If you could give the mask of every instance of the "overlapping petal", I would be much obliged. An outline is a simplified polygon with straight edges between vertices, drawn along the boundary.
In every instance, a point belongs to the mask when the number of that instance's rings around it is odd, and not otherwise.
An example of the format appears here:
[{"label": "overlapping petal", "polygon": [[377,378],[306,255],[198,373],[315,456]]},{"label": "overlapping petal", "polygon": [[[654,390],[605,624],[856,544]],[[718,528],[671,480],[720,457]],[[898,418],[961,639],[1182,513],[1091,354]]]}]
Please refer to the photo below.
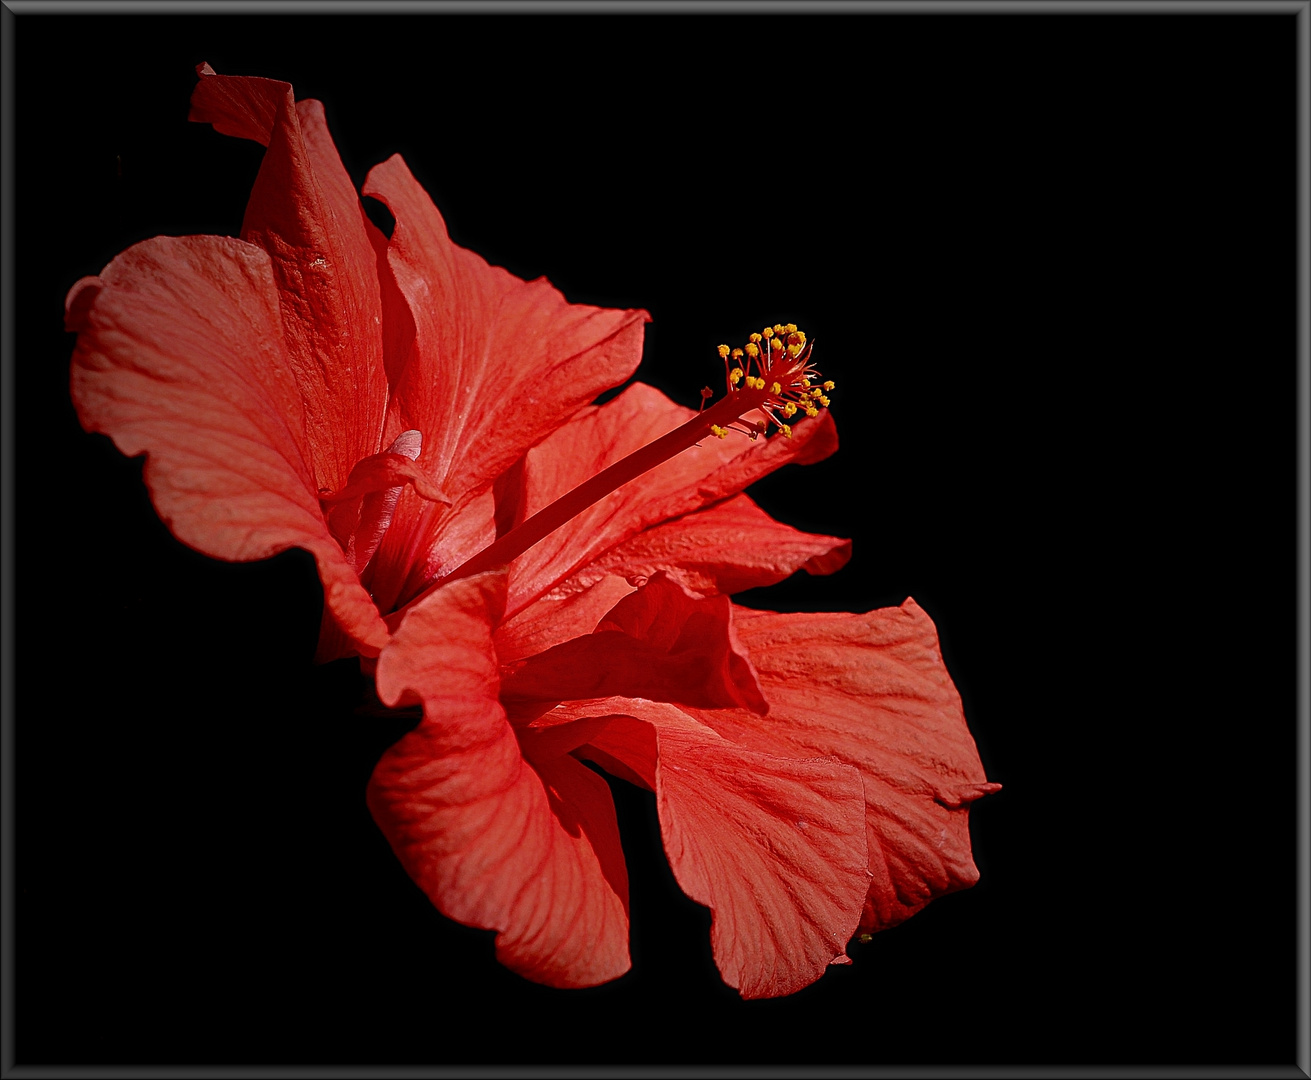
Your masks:
[{"label": "overlapping petal", "polygon": [[609,550],[547,592],[497,628],[497,648],[504,661],[526,657],[593,631],[609,607],[662,570],[675,580],[705,595],[729,594],[778,582],[800,569],[812,574],[831,574],[848,562],[851,541],[798,531],[769,517],[747,496],[742,494],[647,529]]},{"label": "overlapping petal", "polygon": [[395,219],[387,259],[415,322],[415,350],[397,389],[396,405],[403,425],[426,433],[422,460],[456,498],[488,486],[532,446],[599,393],[628,379],[640,360],[646,312],[571,304],[543,278],[528,283],[451,242],[441,215],[398,155],[370,170],[363,192],[385,203]]},{"label": "overlapping petal", "polygon": [[[190,512],[215,525],[179,526],[178,535],[218,558],[254,558],[296,544],[314,551],[328,596],[318,656],[324,660],[358,651],[373,656],[386,635],[375,608],[391,609],[407,579],[416,593],[453,552],[463,557],[487,542],[489,486],[533,443],[601,390],[625,379],[638,364],[645,313],[570,305],[543,280],[527,284],[450,243],[440,217],[398,158],[377,169],[375,192],[392,203],[401,221],[392,244],[368,221],[315,100],[295,103],[289,83],[217,73],[202,63],[190,118],[267,147],[243,222],[242,239],[267,256],[252,311],[264,321],[246,319],[244,350],[249,359],[274,351],[280,398],[242,403],[240,388],[218,390],[235,408],[278,415],[298,433],[296,447],[256,447],[250,462],[233,455],[232,438],[223,445],[229,471],[251,473],[263,490],[287,499],[286,476],[272,482],[262,461],[266,449],[301,469],[296,487],[325,498],[320,509],[345,560],[326,548],[322,522],[290,524],[258,508],[241,486],[200,480],[193,460],[207,437],[205,428],[183,441],[177,426],[140,444],[153,452],[149,473],[168,502],[166,476],[189,476]],[[117,369],[154,366],[155,377],[133,384],[145,412],[167,418],[210,411],[197,358],[233,344],[230,334],[200,350],[166,324],[208,325],[234,306],[229,295],[209,310],[205,287],[231,292],[233,285],[220,271],[213,282],[180,283],[157,311],[128,302],[111,315],[105,281],[122,291],[147,260],[119,262],[112,275],[80,284],[69,297],[70,328],[102,328],[115,319],[133,344],[81,341],[79,356],[115,352],[116,359],[83,363],[83,424],[112,433],[119,414],[93,415],[99,404],[123,396],[127,383]],[[406,432],[403,418],[426,456],[415,464],[380,449]],[[200,396],[192,402],[168,378],[179,364]],[[192,249],[211,242],[215,252],[236,251],[218,238],[192,238]],[[162,246],[151,254],[160,275],[172,274]],[[240,419],[224,423],[235,439],[244,426]],[[142,294],[160,292],[160,282],[143,281]],[[459,500],[461,513],[433,512]],[[191,266],[192,277],[205,278],[206,267]],[[192,350],[184,356],[165,355],[177,346]],[[174,465],[172,440],[184,445]],[[99,305],[98,323],[83,317]],[[123,351],[145,343],[135,358]]]},{"label": "overlapping petal", "polygon": [[[517,558],[510,569],[510,596],[506,607],[512,620],[538,599],[561,600],[592,585],[607,574],[644,577],[657,570],[692,570],[695,586],[724,576],[731,582],[753,578],[778,580],[807,564],[822,572],[842,565],[848,543],[831,537],[809,537],[776,523],[764,524],[741,504],[705,516],[691,515],[675,528],[683,532],[683,541],[671,541],[672,532],[654,536],[650,546],[638,537],[651,527],[725,500],[782,464],[820,461],[838,448],[838,436],[827,411],[816,421],[799,426],[793,439],[769,439],[743,445],[742,440],[710,439],[679,454],[596,503]],[[689,419],[693,413],[646,384],[637,383],[606,404],[587,409],[528,453],[514,493],[514,523],[527,518],[586,479]],[[720,558],[713,558],[711,545],[735,527],[743,548],[720,548]],[[592,628],[573,623],[568,629],[584,634]],[[667,548],[668,560],[658,553],[663,544]]]},{"label": "overlapping petal", "polygon": [[820,977],[829,964],[848,962],[844,950],[857,925],[868,882],[862,787],[858,771],[829,758],[774,755],[737,746],[674,705],[638,699],[614,698],[559,707],[536,723],[561,725],[610,718],[576,753],[638,781],[656,793],[664,846],[680,888],[712,911],[711,949],[723,979],[748,999],[792,994]]},{"label": "overlapping petal", "polygon": [[497,628],[495,643],[502,662],[509,663],[539,654],[559,644],[591,633],[615,604],[637,588],[623,577],[608,575],[582,591],[568,593],[556,598],[544,598],[530,605],[516,617],[503,623]]},{"label": "overlapping petal", "polygon": [[606,574],[646,578],[662,570],[671,572],[680,581],[702,593],[730,594],[777,583],[800,569],[811,575],[828,575],[844,567],[851,555],[851,540],[802,532],[773,519],[743,493],[693,513],[646,529],[602,555],[557,587],[566,594],[587,586]]},{"label": "overlapping petal", "polygon": [[[601,392],[628,379],[640,360],[646,312],[572,305],[543,278],[528,283],[451,242],[438,210],[398,156],[372,169],[363,191],[387,204],[396,222],[388,249],[388,262],[414,320],[415,344],[398,384],[394,405],[397,425],[422,431],[426,442],[420,460],[455,500],[455,511],[487,488],[533,446]],[[382,547],[371,586],[385,608],[415,595],[440,572],[441,564],[413,554],[432,552],[449,517],[403,495],[392,533]]]},{"label": "overlapping petal", "polygon": [[357,194],[328,133],[321,103],[311,100],[294,103],[291,84],[261,78],[217,75],[206,63],[197,69],[201,77],[192,97],[191,120],[211,123],[219,132],[260,142],[267,147],[245,214],[241,237],[268,252],[280,303],[281,327],[288,363],[297,381],[312,437],[310,448],[316,478],[321,488],[334,491],[344,487],[356,462],[380,450],[388,389],[383,357],[382,307],[375,249],[365,229],[368,224]]},{"label": "overlapping petal", "polygon": [[648,578],[664,570],[681,583],[705,595],[728,594],[776,583],[800,569],[815,575],[833,573],[849,561],[851,541],[828,536],[801,532],[769,517],[747,496],[741,493],[722,502],[648,528],[606,552],[526,606],[497,629],[497,647],[504,659],[518,659],[591,632],[609,607]]},{"label": "overlapping petal", "polygon": [[718,709],[740,707],[763,714],[768,708],[750,664],[733,631],[731,601],[725,596],[699,597],[660,572],[640,589],[618,602],[591,634],[565,642],[529,659],[502,679],[501,697],[508,707],[531,711],[533,703],[617,696],[641,697]]},{"label": "overlapping petal", "polygon": [[978,880],[968,836],[968,803],[1000,787],[988,783],[963,714],[960,698],[943,663],[933,622],[912,599],[902,605],[858,615],[842,613],[792,614],[754,613],[738,607],[736,629],[751,657],[771,707],[767,724],[745,710],[687,711],[738,744],[777,754],[830,756],[858,768],[864,781],[871,880],[860,929],[879,930],[903,921],[935,897],[972,885]]},{"label": "overlapping petal", "polygon": [[610,794],[604,781],[560,749],[541,746],[530,765],[497,698],[499,683],[490,630],[504,601],[504,575],[487,574],[458,582],[433,594],[409,611],[377,665],[378,696],[389,706],[419,700],[425,709],[421,725],[385,753],[370,781],[368,799],[372,814],[407,871],[443,913],[468,925],[497,930],[497,954],[502,963],[531,979],[560,987],[589,986],[615,978],[628,969],[627,879]]},{"label": "overlapping petal", "polygon": [[262,249],[234,238],[196,237],[148,239],[118,256],[98,277],[83,279],[68,296],[67,327],[79,334],[71,369],[71,394],[83,426],[89,431],[106,433],[127,456],[147,453],[144,477],[159,515],[178,539],[213,557],[231,560],[259,560],[296,545],[314,554],[325,589],[325,602],[359,651],[375,654],[386,639],[386,628],[339,545],[330,534],[322,512],[302,389],[293,371],[282,330],[280,300],[269,257]]}]

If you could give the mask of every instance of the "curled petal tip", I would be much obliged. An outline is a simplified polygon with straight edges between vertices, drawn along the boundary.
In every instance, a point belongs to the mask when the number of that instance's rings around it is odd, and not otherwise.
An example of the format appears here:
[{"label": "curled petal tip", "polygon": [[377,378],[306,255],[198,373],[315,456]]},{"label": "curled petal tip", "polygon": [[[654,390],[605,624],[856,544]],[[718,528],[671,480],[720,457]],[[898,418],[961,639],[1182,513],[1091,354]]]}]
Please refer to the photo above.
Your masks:
[{"label": "curled petal tip", "polygon": [[1002,784],[990,782],[974,782],[957,784],[935,794],[935,801],[949,809],[957,809],[979,799],[984,796],[1001,790]]},{"label": "curled petal tip", "polygon": [[87,327],[87,318],[92,305],[102,289],[101,279],[96,276],[86,276],[76,282],[70,290],[65,300],[65,329],[70,332],[80,332]]}]

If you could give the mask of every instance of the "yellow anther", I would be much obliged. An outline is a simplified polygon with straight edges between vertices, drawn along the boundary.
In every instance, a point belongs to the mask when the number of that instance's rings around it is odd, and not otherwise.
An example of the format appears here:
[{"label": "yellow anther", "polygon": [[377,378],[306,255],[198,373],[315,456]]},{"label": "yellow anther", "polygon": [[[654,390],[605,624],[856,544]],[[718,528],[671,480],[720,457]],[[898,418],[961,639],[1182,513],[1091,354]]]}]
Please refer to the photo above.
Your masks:
[{"label": "yellow anther", "polygon": [[803,378],[801,381],[803,387],[807,388],[811,388],[811,381],[807,378]]},{"label": "yellow anther", "polygon": [[791,345],[802,345],[805,341],[805,337],[804,333],[796,331],[789,333],[787,341]]},{"label": "yellow anther", "polygon": [[730,348],[725,344],[718,345],[718,352],[721,358],[727,359],[730,354]]},{"label": "yellow anther", "polygon": [[787,424],[783,424],[779,426],[781,432],[785,438],[790,438],[792,431],[791,426]]},{"label": "yellow anther", "polygon": [[778,338],[773,338],[771,341],[771,350],[780,351],[785,347],[782,340]]},{"label": "yellow anther", "polygon": [[740,382],[744,374],[743,370],[739,367],[734,367],[729,374],[729,381],[735,386]]},{"label": "yellow anther", "polygon": [[728,430],[717,425],[711,425],[711,434],[721,439],[725,438]]},{"label": "yellow anther", "polygon": [[809,397],[817,399],[823,396],[823,392],[820,388],[816,388],[809,391]]},{"label": "yellow anther", "polygon": [[757,343],[761,342],[762,338],[761,334],[757,333],[752,333],[749,337],[749,341],[752,343]]},{"label": "yellow anther", "polygon": [[[772,338],[774,333],[773,329],[769,327],[764,327],[761,333],[765,339]],[[754,334],[753,337],[757,337]]]},{"label": "yellow anther", "polygon": [[785,333],[785,327],[781,324],[775,324],[772,328],[775,334],[780,335]]},{"label": "yellow anther", "polygon": [[794,334],[798,332],[797,324],[792,323],[788,323],[783,329],[789,334]]},{"label": "yellow anther", "polygon": [[796,414],[798,408],[796,404],[790,402],[785,405],[782,411],[785,417],[790,418]]},{"label": "yellow anther", "polygon": [[818,415],[818,409],[812,405],[807,405],[805,409],[807,417],[813,418]]},{"label": "yellow anther", "polygon": [[730,353],[732,359],[737,360],[741,358],[744,354],[742,348],[737,348],[732,350],[731,355]]},{"label": "yellow anther", "polygon": [[831,380],[823,382],[822,386],[825,391],[832,391],[835,387],[835,383]]},{"label": "yellow anther", "polygon": [[[760,351],[758,346],[753,341],[745,346],[745,353],[752,358],[758,357]],[[760,335],[752,335],[753,339],[758,339]]]},{"label": "yellow anther", "polygon": [[798,344],[792,344],[787,346],[787,351],[790,357],[795,359],[800,353],[803,347]]},{"label": "yellow anther", "polygon": [[822,406],[826,408],[830,405],[830,399],[826,396],[822,396],[818,399]]},{"label": "yellow anther", "polygon": [[778,382],[774,382],[771,387],[771,393],[775,395],[779,395],[782,390],[781,384]]}]

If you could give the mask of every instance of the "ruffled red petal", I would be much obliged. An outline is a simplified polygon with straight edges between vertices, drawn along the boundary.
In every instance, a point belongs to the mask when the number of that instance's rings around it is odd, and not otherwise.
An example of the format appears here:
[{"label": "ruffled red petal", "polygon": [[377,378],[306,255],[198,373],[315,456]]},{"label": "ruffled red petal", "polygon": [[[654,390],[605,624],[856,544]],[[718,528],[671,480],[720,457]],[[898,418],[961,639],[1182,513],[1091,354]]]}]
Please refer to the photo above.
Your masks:
[{"label": "ruffled red petal", "polygon": [[662,569],[702,594],[729,594],[777,583],[800,569],[812,575],[832,574],[846,564],[851,554],[851,540],[802,532],[771,518],[743,493],[722,502],[645,530],[607,552],[558,587],[564,593],[585,587],[607,573],[629,578],[647,578]]},{"label": "ruffled red petal", "polygon": [[707,712],[688,710],[728,739],[771,753],[830,756],[859,768],[864,781],[871,880],[860,929],[871,932],[900,923],[938,896],[973,885],[979,877],[971,855],[967,803],[1000,787],[987,781],[956,690],[941,658],[934,623],[912,599],[900,606],[859,615],[834,613],[780,615],[737,609],[736,632],[750,654],[772,709],[766,721],[742,710]]},{"label": "ruffled red petal", "polygon": [[389,706],[419,700],[425,710],[421,724],[383,755],[370,782],[367,799],[374,817],[409,874],[443,913],[468,925],[498,930],[496,946],[500,962],[530,979],[557,987],[590,986],[612,979],[628,970],[627,880],[611,798],[605,781],[560,750],[537,742],[529,764],[497,698],[499,683],[490,630],[504,599],[504,576],[488,574],[461,581],[436,592],[409,611],[376,665],[379,697]]},{"label": "ruffled red petal", "polygon": [[502,679],[501,696],[512,716],[540,711],[540,703],[618,696],[635,697],[715,708],[743,707],[762,714],[768,709],[748,660],[733,633],[731,603],[725,595],[702,599],[660,572],[645,585],[619,602],[601,621],[594,633],[568,641],[532,658]]},{"label": "ruffled red petal", "polygon": [[281,302],[267,254],[256,246],[229,238],[199,236],[145,240],[117,257],[97,278],[79,281],[67,298],[68,328],[79,334],[71,369],[71,395],[83,426],[89,431],[106,433],[126,455],[148,454],[144,476],[158,514],[177,538],[212,557],[237,561],[261,559],[294,546],[309,550],[316,559],[329,607],[358,650],[373,656],[386,638],[386,628],[338,543],[331,537],[321,510],[301,389],[291,370],[280,320]]},{"label": "ruffled red petal", "polygon": [[656,793],[664,846],[681,889],[713,912],[711,940],[714,959],[725,981],[748,999],[791,994],[819,978],[829,964],[849,962],[844,950],[858,923],[868,881],[862,788],[857,770],[829,759],[780,756],[736,746],[673,705],[619,698],[581,705],[562,706],[540,722],[615,718],[576,752],[612,769],[616,762]]},{"label": "ruffled red petal", "polygon": [[241,237],[267,251],[278,290],[287,358],[304,402],[317,486],[332,492],[342,488],[356,462],[380,450],[388,389],[383,357],[382,311],[376,253],[365,228],[368,224],[357,194],[328,133],[320,102],[308,100],[295,105],[290,84],[261,78],[220,76],[204,63],[197,70],[201,77],[192,97],[191,120],[210,123],[220,132],[257,141],[267,147],[246,211]]},{"label": "ruffled red petal", "polygon": [[[372,169],[363,190],[387,204],[396,221],[387,254],[398,287],[409,304],[415,328],[415,345],[398,383],[395,404],[398,425],[423,431],[424,447],[420,462],[453,497],[457,513],[466,499],[486,489],[524,453],[602,391],[628,379],[640,360],[646,312],[572,305],[543,278],[527,283],[451,242],[439,212],[398,156]],[[406,562],[409,553],[432,549],[445,516],[403,495],[372,584],[383,608],[417,594],[441,569],[430,561]]]},{"label": "ruffled red petal", "polygon": [[623,578],[610,574],[582,591],[548,595],[532,604],[517,616],[503,623],[497,628],[495,639],[497,651],[503,663],[509,663],[541,653],[565,641],[592,633],[604,616],[625,596],[636,588]]},{"label": "ruffled red petal", "polygon": [[706,595],[727,594],[775,583],[800,569],[814,575],[833,573],[847,563],[852,548],[849,540],[800,532],[769,517],[747,496],[743,494],[647,529],[604,554],[535,601],[497,629],[497,650],[504,660],[520,659],[592,631],[610,605],[661,570],[687,587]]},{"label": "ruffled red petal", "polygon": [[[792,439],[774,438],[753,442],[733,437],[723,440],[712,438],[670,459],[601,500],[520,556],[511,566],[508,611],[512,617],[541,596],[647,528],[727,498],[789,461],[804,464],[823,459],[837,449],[836,431],[826,411],[816,421],[799,424]],[[651,387],[638,383],[605,405],[586,410],[526,455],[517,520],[523,520],[614,462],[685,422],[694,414]],[[725,551],[721,567],[733,564],[733,553]]]}]

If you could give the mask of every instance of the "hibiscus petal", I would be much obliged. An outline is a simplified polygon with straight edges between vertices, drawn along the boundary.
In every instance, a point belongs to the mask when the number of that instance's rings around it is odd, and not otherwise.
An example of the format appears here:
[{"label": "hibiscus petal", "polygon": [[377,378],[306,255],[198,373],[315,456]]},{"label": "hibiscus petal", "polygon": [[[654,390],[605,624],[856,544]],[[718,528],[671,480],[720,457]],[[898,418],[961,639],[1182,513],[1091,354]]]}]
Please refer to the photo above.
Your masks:
[{"label": "hibiscus petal", "polygon": [[618,601],[636,589],[624,578],[610,575],[579,591],[543,598],[497,628],[495,640],[498,655],[505,664],[541,653],[562,642],[591,633]]},{"label": "hibiscus petal", "polygon": [[[375,252],[383,315],[383,353],[389,386],[396,384],[413,348],[414,328],[408,306],[395,283],[386,255],[388,240],[372,222],[366,221],[365,229]],[[398,487],[364,496],[349,558],[367,589],[370,583],[369,564],[387,531],[404,488]],[[338,626],[330,608],[325,605],[314,662],[320,664],[355,655],[356,650],[349,636]],[[384,441],[389,442],[389,452],[400,452],[412,460],[416,460],[422,444],[422,434],[416,430],[402,431],[394,409],[390,409],[384,421]],[[462,524],[470,524],[468,509],[456,519]]]},{"label": "hibiscus petal", "polygon": [[409,874],[443,913],[465,924],[497,930],[497,954],[502,963],[528,978],[556,987],[590,986],[612,979],[628,970],[627,881],[611,797],[604,781],[572,758],[542,754],[529,764],[497,698],[499,683],[490,630],[503,602],[504,576],[486,574],[437,591],[407,614],[376,664],[379,697],[389,706],[417,700],[425,707],[422,723],[383,755],[368,786],[368,803],[375,819]]},{"label": "hibiscus petal", "polygon": [[690,897],[712,909],[712,952],[724,980],[748,999],[791,994],[819,978],[829,964],[846,962],[845,947],[857,927],[868,881],[862,788],[858,771],[829,759],[780,756],[737,747],[671,704],[616,698],[556,710],[574,718],[616,717],[577,752],[604,765],[617,760],[656,792],[664,846],[679,885]]},{"label": "hibiscus petal", "polygon": [[108,434],[125,455],[148,454],[143,475],[159,515],[178,539],[213,557],[235,561],[258,560],[297,545],[314,554],[329,606],[358,649],[373,655],[386,639],[386,627],[328,528],[320,509],[300,391],[290,371],[279,319],[279,300],[267,254],[255,246],[229,238],[195,236],[146,240],[118,256],[97,278],[80,281],[68,295],[67,326],[79,334],[71,369],[71,395],[86,430]]},{"label": "hibiscus petal", "polygon": [[609,573],[630,579],[648,578],[660,570],[670,571],[677,580],[704,594],[729,594],[777,583],[800,569],[812,575],[832,574],[846,564],[851,554],[851,540],[801,532],[771,518],[743,493],[723,502],[645,530],[607,552],[558,587],[560,592],[573,592]]},{"label": "hibiscus petal", "polygon": [[[787,462],[808,463],[825,458],[837,448],[836,431],[827,411],[818,419],[797,425],[792,439],[777,437],[752,443],[744,439],[710,439],[670,459],[606,497],[528,550],[512,563],[508,609],[511,616],[612,549],[654,525],[727,498]],[[673,402],[653,388],[639,383],[599,408],[588,409],[528,453],[524,471],[524,503],[518,516],[521,521],[606,467],[689,419],[694,412]],[[732,561],[732,553],[724,552],[724,565]]]},{"label": "hibiscus petal", "polygon": [[973,885],[979,876],[971,856],[967,803],[1000,787],[987,781],[956,690],[941,658],[934,623],[912,599],[900,606],[858,615],[842,613],[796,614],[749,613],[738,607],[737,631],[752,659],[771,707],[767,723],[742,710],[692,713],[730,740],[767,752],[830,756],[859,768],[864,780],[871,879],[861,930],[879,930],[903,921],[935,897]]},{"label": "hibiscus petal", "polygon": [[[398,155],[372,169],[363,190],[386,204],[396,220],[388,251],[395,280],[408,301],[415,325],[415,348],[397,390],[398,423],[423,431],[425,442],[421,460],[457,502],[486,488],[525,452],[596,395],[630,377],[640,359],[646,312],[572,305],[543,278],[527,283],[451,242],[440,214]],[[432,536],[442,515],[428,512],[403,496],[395,524]],[[397,597],[416,594],[435,574],[435,569],[423,564],[395,590]],[[400,534],[384,543],[383,554],[409,541]],[[411,568],[397,560],[396,572]]]},{"label": "hibiscus petal", "polygon": [[618,696],[639,697],[711,708],[743,707],[763,714],[768,708],[748,660],[733,634],[731,601],[725,596],[702,598],[690,592],[661,572],[643,587],[619,602],[603,619],[594,633],[568,641],[526,661],[520,668],[502,678],[501,697],[512,717],[531,712],[531,703]]},{"label": "hibiscus petal", "polygon": [[371,169],[363,191],[386,204],[396,220],[388,253],[397,284],[409,303],[416,329],[416,354],[397,394],[406,425],[425,432],[424,460],[456,496],[487,486],[532,446],[593,397],[631,376],[640,359],[646,312],[572,305],[543,278],[528,283],[451,242],[441,215],[398,155]]},{"label": "hibiscus petal", "polygon": [[847,563],[851,550],[850,540],[801,532],[772,519],[743,493],[721,502],[645,530],[608,551],[519,612],[496,630],[497,652],[505,662],[540,653],[563,642],[592,632],[611,606],[661,569],[685,586],[705,595],[727,594],[775,583],[800,570],[816,575],[833,573]]},{"label": "hibiscus petal", "polygon": [[366,231],[367,218],[326,127],[321,103],[308,100],[295,105],[290,84],[262,78],[220,76],[204,63],[196,69],[201,78],[192,96],[191,120],[210,123],[220,132],[261,142],[267,149],[246,210],[241,236],[269,253],[282,305],[282,327],[290,363],[305,403],[316,479],[319,486],[334,491],[344,486],[355,463],[380,449],[388,387],[383,359],[382,310],[375,252]]}]

